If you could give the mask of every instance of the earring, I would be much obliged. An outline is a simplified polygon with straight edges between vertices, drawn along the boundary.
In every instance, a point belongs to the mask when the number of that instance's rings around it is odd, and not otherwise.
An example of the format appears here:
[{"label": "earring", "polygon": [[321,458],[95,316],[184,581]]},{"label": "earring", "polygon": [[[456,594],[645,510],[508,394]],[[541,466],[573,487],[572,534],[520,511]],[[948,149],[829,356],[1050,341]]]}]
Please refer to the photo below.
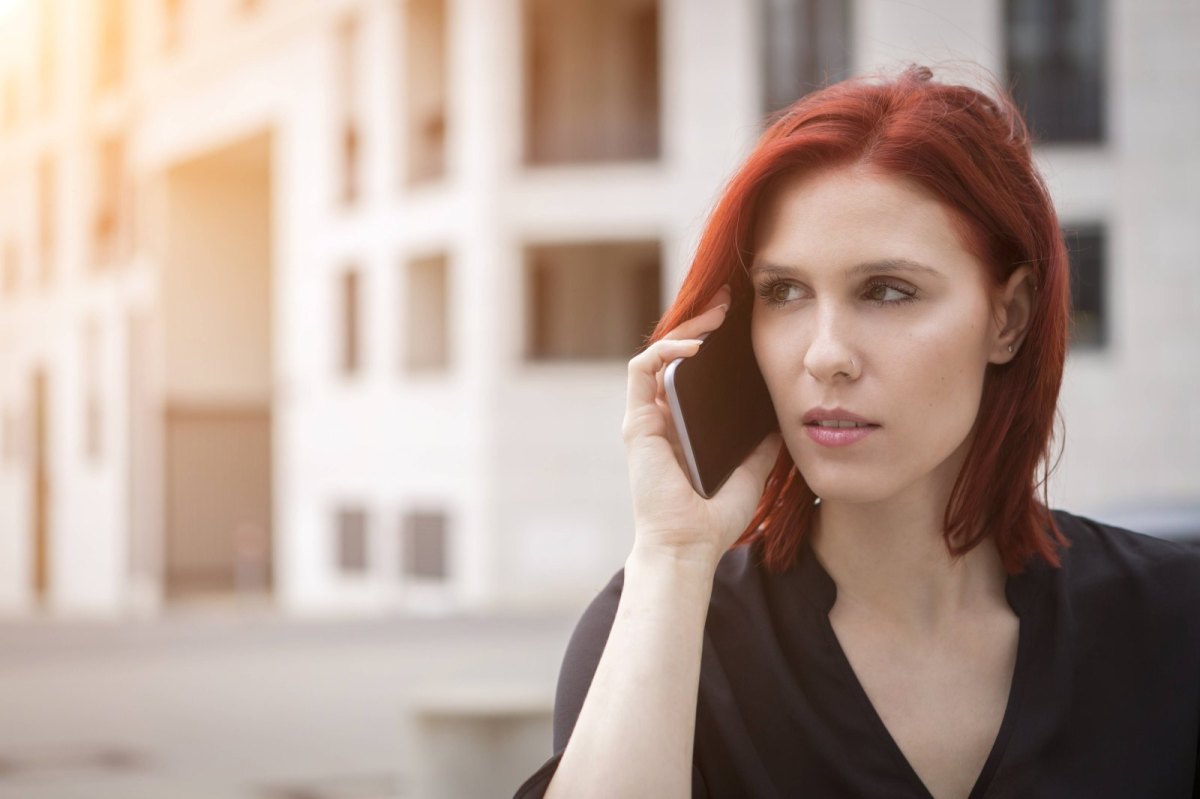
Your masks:
[{"label": "earring", "polygon": [[1008,348],[1008,352],[1011,353],[1014,351],[1013,345],[1009,344],[1007,350]]}]

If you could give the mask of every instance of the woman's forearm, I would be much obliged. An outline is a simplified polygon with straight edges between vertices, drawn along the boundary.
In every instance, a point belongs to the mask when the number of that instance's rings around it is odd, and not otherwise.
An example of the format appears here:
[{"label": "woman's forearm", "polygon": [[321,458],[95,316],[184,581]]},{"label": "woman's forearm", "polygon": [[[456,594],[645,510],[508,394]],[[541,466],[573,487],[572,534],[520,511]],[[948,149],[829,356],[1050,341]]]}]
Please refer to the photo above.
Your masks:
[{"label": "woman's forearm", "polygon": [[665,553],[635,550],[626,561],[623,587],[614,622],[572,734],[545,796],[550,798],[605,797],[609,799],[628,797],[686,797],[691,795],[692,757],[703,630],[711,594],[715,565],[704,558],[688,559]]}]

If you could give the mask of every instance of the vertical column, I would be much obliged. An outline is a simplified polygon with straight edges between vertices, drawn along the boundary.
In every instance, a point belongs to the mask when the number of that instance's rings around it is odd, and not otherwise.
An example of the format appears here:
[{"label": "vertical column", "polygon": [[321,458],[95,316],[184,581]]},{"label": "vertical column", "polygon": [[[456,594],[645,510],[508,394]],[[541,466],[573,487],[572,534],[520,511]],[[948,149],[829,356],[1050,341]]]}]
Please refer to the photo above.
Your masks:
[{"label": "vertical column", "polygon": [[498,519],[494,471],[501,466],[504,453],[496,452],[497,392],[508,358],[505,331],[515,301],[519,274],[502,209],[503,193],[511,167],[518,121],[519,42],[518,29],[520,0],[447,0],[450,32],[449,173],[458,209],[451,262],[450,287],[454,361],[458,365],[465,458],[460,487],[461,499],[450,530],[450,564],[463,606],[479,610],[495,603],[499,586],[499,561],[502,554],[498,539],[503,520]]},{"label": "vertical column", "polygon": [[[663,160],[671,176],[670,201],[672,224],[664,272],[664,301],[669,304],[691,261],[704,222],[723,185],[760,133],[759,3],[746,3],[739,0],[710,0],[701,4],[684,0],[660,0],[661,24]],[[723,54],[717,63],[711,57],[716,51]]]}]

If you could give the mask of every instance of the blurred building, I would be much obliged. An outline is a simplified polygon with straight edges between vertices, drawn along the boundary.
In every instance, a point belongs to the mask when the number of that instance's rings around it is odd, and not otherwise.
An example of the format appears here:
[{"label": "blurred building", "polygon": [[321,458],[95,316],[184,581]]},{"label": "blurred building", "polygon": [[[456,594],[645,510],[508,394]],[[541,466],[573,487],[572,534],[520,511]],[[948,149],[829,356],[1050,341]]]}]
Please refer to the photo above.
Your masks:
[{"label": "blurred building", "polygon": [[1076,326],[1062,402],[1066,452],[1051,481],[1053,503],[1086,513],[1123,500],[1200,495],[1200,300],[1200,101],[1200,66],[1191,55],[1200,36],[1200,7],[1166,0],[929,0],[917,3],[761,0],[7,0],[0,32],[0,609],[120,615],[199,597],[261,597],[293,613],[424,612],[579,606],[620,566],[633,538],[621,433],[626,363],[675,293],[713,199],[772,113],[825,79],[925,62],[940,79],[972,79],[971,61],[1013,84],[1039,137],[1039,160],[1055,195],[1074,261]]}]

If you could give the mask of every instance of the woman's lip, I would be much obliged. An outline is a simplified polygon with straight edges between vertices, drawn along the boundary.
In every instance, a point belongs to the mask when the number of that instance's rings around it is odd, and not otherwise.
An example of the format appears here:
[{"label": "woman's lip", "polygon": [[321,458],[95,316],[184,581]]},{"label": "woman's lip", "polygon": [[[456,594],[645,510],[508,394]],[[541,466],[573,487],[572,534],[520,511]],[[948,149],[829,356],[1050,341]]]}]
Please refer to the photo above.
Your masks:
[{"label": "woman's lip", "polygon": [[880,425],[873,425],[866,427],[840,428],[830,427],[824,427],[814,424],[804,425],[807,434],[813,441],[824,446],[833,447],[846,446],[858,442],[877,429]]}]

